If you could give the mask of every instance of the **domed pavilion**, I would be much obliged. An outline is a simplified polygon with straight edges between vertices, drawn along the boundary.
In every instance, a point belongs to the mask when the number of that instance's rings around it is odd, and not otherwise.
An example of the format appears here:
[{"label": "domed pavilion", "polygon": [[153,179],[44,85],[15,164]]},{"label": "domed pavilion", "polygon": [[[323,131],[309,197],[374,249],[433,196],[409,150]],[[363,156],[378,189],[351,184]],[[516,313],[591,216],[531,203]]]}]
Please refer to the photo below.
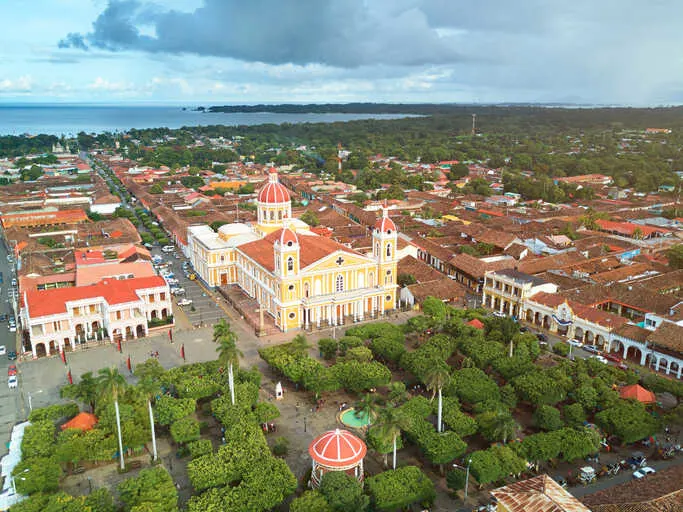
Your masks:
[{"label": "domed pavilion", "polygon": [[343,471],[362,482],[364,473],[363,466],[363,459],[367,452],[367,448],[364,442],[349,431],[336,429],[324,433],[313,440],[309,446],[309,453],[312,459],[311,487],[315,488],[319,487],[323,475],[330,471]]}]

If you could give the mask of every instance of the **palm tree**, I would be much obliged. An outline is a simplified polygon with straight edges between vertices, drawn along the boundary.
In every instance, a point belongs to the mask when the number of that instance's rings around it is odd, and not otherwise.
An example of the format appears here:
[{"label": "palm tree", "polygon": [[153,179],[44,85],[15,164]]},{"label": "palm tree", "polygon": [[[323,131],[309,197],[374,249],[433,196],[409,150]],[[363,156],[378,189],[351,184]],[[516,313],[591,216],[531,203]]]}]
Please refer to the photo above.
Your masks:
[{"label": "palm tree", "polygon": [[122,472],[125,468],[121,432],[120,416],[118,400],[120,393],[125,390],[126,383],[125,379],[116,368],[103,368],[98,371],[97,384],[98,392],[101,397],[111,397],[114,403],[116,416],[117,430],[120,459],[120,465]]},{"label": "palm tree", "polygon": [[379,398],[377,395],[366,393],[359,401],[354,404],[354,410],[357,417],[367,417],[369,423],[373,423],[378,414],[380,404],[379,403]]},{"label": "palm tree", "polygon": [[228,370],[228,381],[231,397],[231,404],[235,406],[234,380],[233,365],[239,365],[239,358],[243,357],[243,353],[236,347],[236,335],[232,331],[229,324],[223,320],[223,322],[228,326],[223,335],[217,339],[218,344],[219,344],[215,351],[219,353],[218,360],[222,366],[227,366]]},{"label": "palm tree", "polygon": [[397,410],[393,408],[389,408],[384,410],[379,424],[380,434],[385,441],[391,441],[393,448],[393,453],[392,468],[396,470],[397,452],[397,440],[403,430],[407,429],[409,425],[409,420],[404,416],[397,412]]},{"label": "palm tree", "polygon": [[214,326],[213,331],[213,341],[217,343],[221,337],[229,336],[236,337],[233,331],[232,333],[230,324],[224,319],[220,319]]},{"label": "palm tree", "polygon": [[428,372],[425,378],[425,383],[427,387],[432,393],[432,400],[434,399],[434,395],[438,392],[438,399],[437,432],[442,432],[442,388],[447,385],[450,379],[450,375],[447,369],[442,366],[436,366]]},{"label": "palm tree", "polygon": [[305,354],[311,346],[311,345],[303,334],[299,334],[293,338],[293,339],[290,343],[291,349],[294,354],[301,355]]},{"label": "palm tree", "polygon": [[97,383],[96,379],[93,376],[92,372],[87,372],[82,374],[79,383],[65,386],[60,389],[60,396],[63,398],[67,398],[77,400],[88,405],[94,414],[95,408],[95,404],[98,398]]},{"label": "palm tree", "polygon": [[140,381],[138,385],[139,392],[145,397],[148,409],[151,433],[153,449],[153,461],[156,461],[158,457],[156,439],[154,417],[152,407],[152,400],[160,391],[159,385],[151,379],[147,378]]}]

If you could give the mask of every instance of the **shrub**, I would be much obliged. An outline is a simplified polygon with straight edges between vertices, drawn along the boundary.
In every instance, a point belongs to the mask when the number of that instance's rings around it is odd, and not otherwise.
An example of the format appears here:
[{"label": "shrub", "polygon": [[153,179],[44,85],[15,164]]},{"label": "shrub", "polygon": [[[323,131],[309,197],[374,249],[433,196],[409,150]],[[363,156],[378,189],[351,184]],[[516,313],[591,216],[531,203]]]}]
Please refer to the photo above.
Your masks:
[{"label": "shrub", "polygon": [[25,429],[23,438],[21,444],[22,459],[26,460],[37,457],[41,457],[45,458],[53,455],[55,446],[55,426],[53,422],[49,420],[44,420],[33,423]]},{"label": "shrub", "polygon": [[464,489],[466,481],[466,475],[465,471],[458,469],[447,472],[446,478],[446,482],[449,489],[456,491]]},{"label": "shrub", "polygon": [[188,449],[193,460],[194,459],[212,453],[213,449],[211,441],[207,439],[201,439],[192,441],[187,444]]},{"label": "shrub", "polygon": [[366,482],[366,488],[371,497],[375,509],[381,511],[386,510],[390,511],[409,508],[412,504],[418,503],[423,506],[432,503],[436,496],[433,482],[418,468],[414,466],[407,466],[394,470],[386,471],[375,476],[368,478]]},{"label": "shrub", "polygon": [[564,425],[560,415],[560,411],[554,407],[546,405],[540,405],[534,413],[534,420],[537,427],[543,430],[550,431],[561,429]]},{"label": "shrub", "polygon": [[377,337],[379,338],[372,339],[369,346],[376,358],[386,361],[393,362],[398,362],[405,351],[404,343],[402,339],[397,339],[393,337]]},{"label": "shrub", "polygon": [[65,418],[71,418],[79,413],[79,408],[77,404],[73,403],[66,404],[57,404],[46,407],[34,409],[31,412],[28,419],[32,423],[34,423],[46,420],[55,421]]},{"label": "shrub", "polygon": [[168,395],[164,395],[156,401],[153,409],[155,421],[161,425],[169,425],[180,419],[192,414],[196,408],[196,400],[193,398],[184,398],[178,399]]},{"label": "shrub", "polygon": [[554,353],[564,357],[567,357],[569,353],[570,347],[567,343],[562,342],[560,343],[556,343],[553,347],[553,351]]},{"label": "shrub", "polygon": [[363,495],[361,484],[354,478],[344,472],[338,471],[334,471],[325,473],[322,478],[319,490],[325,497],[333,510],[341,512],[352,511],[362,511],[366,509],[369,502],[369,498]]},{"label": "shrub", "polygon": [[187,417],[178,420],[173,423],[170,428],[171,435],[176,443],[182,444],[199,439],[200,435],[200,426],[198,421],[192,417]]},{"label": "shrub", "polygon": [[338,343],[335,339],[329,338],[323,338],[318,341],[318,346],[322,357],[327,360],[333,359],[336,356],[338,348]]},{"label": "shrub", "polygon": [[289,442],[288,438],[283,437],[279,437],[275,439],[272,449],[273,454],[279,457],[286,456],[288,452]]},{"label": "shrub", "polygon": [[339,339],[338,348],[340,355],[345,355],[347,350],[354,347],[358,347],[364,344],[362,339],[358,337],[354,336],[344,336]]},{"label": "shrub", "polygon": [[[62,474],[61,468],[58,462],[52,457],[36,457],[28,460],[22,460],[14,469],[12,473],[14,479],[14,483],[19,494],[30,495],[39,492],[49,492],[56,491],[59,487],[59,480]],[[30,477],[25,477],[30,474]]]}]

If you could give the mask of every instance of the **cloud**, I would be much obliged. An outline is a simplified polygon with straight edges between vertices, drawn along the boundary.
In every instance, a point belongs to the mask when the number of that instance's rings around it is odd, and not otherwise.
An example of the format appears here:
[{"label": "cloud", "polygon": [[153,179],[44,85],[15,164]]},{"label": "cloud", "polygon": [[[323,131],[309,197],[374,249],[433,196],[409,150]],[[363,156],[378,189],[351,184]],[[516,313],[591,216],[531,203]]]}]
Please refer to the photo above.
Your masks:
[{"label": "cloud", "polygon": [[[378,9],[361,0],[300,0],[295,3],[281,0],[204,0],[202,6],[191,12],[165,10],[134,0],[111,0],[94,22],[92,32],[87,34],[71,33],[59,42],[59,47],[84,49],[92,47],[113,51],[136,50],[153,53],[190,54],[231,58],[244,61],[283,64],[291,63],[301,65],[315,63],[344,68],[380,64],[413,66],[428,63],[457,62],[461,57],[449,40],[428,24],[427,17],[415,2],[403,2],[403,8]],[[392,5],[388,0],[378,0],[380,6]]]},{"label": "cloud", "polygon": [[32,92],[33,86],[33,80],[31,76],[25,75],[13,80],[7,79],[0,80],[0,93],[5,94],[23,94]]}]

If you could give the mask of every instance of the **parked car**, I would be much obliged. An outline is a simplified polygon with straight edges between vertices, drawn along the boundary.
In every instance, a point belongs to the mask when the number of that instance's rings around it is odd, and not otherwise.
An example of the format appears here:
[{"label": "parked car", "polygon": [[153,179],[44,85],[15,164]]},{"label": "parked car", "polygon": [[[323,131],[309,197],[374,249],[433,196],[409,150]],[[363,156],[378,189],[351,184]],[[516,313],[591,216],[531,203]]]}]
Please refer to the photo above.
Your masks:
[{"label": "parked car", "polygon": [[153,245],[149,243],[145,243],[144,246],[145,247],[148,249],[152,249],[153,247]]},{"label": "parked car", "polygon": [[0,345],[0,355],[6,355],[6,349],[5,345]]},{"label": "parked car", "polygon": [[647,467],[642,467],[639,469],[633,472],[633,478],[637,480],[641,480],[648,476],[648,475],[656,473],[656,470],[650,467],[645,466]]},{"label": "parked car", "polygon": [[618,363],[617,366],[619,369],[624,370],[628,370],[629,368],[627,364],[622,361],[623,362]]},{"label": "parked car", "polygon": [[17,285],[17,281],[14,277],[11,282],[11,285],[14,287],[18,286]]},{"label": "parked car", "polygon": [[618,363],[622,362],[622,358],[616,354],[607,352],[609,353],[604,353],[604,357],[609,360],[614,362]]},{"label": "parked car", "polygon": [[545,334],[541,333],[537,333],[536,336],[539,341],[544,342],[548,342],[548,338]]},{"label": "parked car", "polygon": [[17,330],[16,324],[9,324],[9,328],[8,326],[10,332],[16,332]]},{"label": "parked car", "polygon": [[166,281],[170,286],[179,284],[179,282],[177,279],[171,278],[166,279]]},{"label": "parked car", "polygon": [[600,351],[596,346],[588,344],[586,344],[581,347],[584,351],[595,354],[599,354],[601,352]]},{"label": "parked car", "polygon": [[171,245],[165,245],[167,246],[163,246],[161,250],[166,253],[171,253],[175,251],[175,247]]},{"label": "parked car", "polygon": [[0,314],[0,322],[4,322],[8,320],[8,315],[6,314]]},{"label": "parked car", "polygon": [[8,379],[8,387],[11,389],[17,388],[18,386],[18,381],[17,376],[10,376]]},{"label": "parked car", "polygon": [[188,306],[192,304],[194,302],[190,299],[185,298],[180,300],[179,300],[177,304],[182,307],[183,306]]},{"label": "parked car", "polygon": [[505,318],[506,316],[505,314],[497,311],[495,311],[494,313],[493,311],[493,316],[500,318]]},{"label": "parked car", "polygon": [[16,365],[12,364],[10,364],[8,368],[8,376],[16,376],[17,374],[17,369]]},{"label": "parked car", "polygon": [[186,294],[184,288],[180,287],[173,287],[175,288],[171,288],[171,292],[174,296]]},{"label": "parked car", "polygon": [[608,360],[602,356],[600,355],[591,355],[590,358],[598,361],[604,364],[608,364]]},{"label": "parked car", "polygon": [[647,462],[646,458],[642,452],[634,452],[631,457],[627,458],[627,463],[630,465],[632,469],[641,468],[645,466]]},{"label": "parked car", "polygon": [[583,345],[581,341],[576,339],[571,339],[567,341],[569,344],[575,347],[580,347]]},{"label": "parked car", "polygon": [[12,351],[8,352],[7,356],[10,361],[16,360],[17,359],[17,355],[15,351]]}]

